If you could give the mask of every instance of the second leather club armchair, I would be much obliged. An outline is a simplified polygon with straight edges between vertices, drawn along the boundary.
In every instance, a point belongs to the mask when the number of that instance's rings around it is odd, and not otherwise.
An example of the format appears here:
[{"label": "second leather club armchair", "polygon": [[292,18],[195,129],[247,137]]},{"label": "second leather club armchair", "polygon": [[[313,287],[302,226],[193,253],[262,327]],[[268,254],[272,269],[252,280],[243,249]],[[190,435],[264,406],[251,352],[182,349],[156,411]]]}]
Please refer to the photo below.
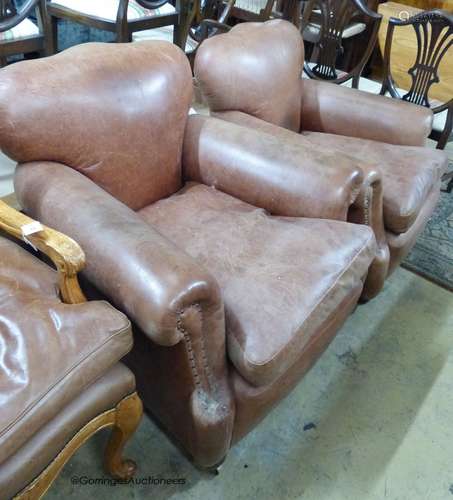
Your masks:
[{"label": "second leather club armchair", "polygon": [[357,162],[365,174],[363,186],[348,215],[348,220],[369,225],[374,229],[379,248],[364,294],[365,299],[374,297],[383,286],[384,280],[399,264],[411,249],[434,209],[439,198],[441,177],[448,164],[447,155],[442,151],[423,147],[432,127],[432,113],[430,109],[322,81],[302,79],[304,56],[303,40],[298,30],[287,21],[276,20],[263,23],[245,23],[235,26],[230,32],[208,39],[199,47],[194,66],[195,77],[213,115],[229,121],[258,130],[284,141],[295,136],[306,150],[317,148]]},{"label": "second leather club armchair", "polygon": [[187,115],[192,97],[192,78],[188,61],[178,48],[166,42],[143,42],[139,44],[85,44],[46,59],[18,63],[3,70],[0,91],[0,146],[18,164],[15,177],[16,194],[25,212],[75,238],[84,248],[87,264],[83,276],[134,322],[134,348],[126,361],[136,375],[138,390],[146,407],[198,465],[209,469],[222,461],[231,445],[252,429],[277,402],[286,395],[320,355],[356,305],[376,249],[374,234],[368,227],[344,222],[362,182],[362,172],[354,162],[339,159],[335,168],[317,168],[330,160],[327,154],[309,150],[302,158],[300,145],[290,140],[283,143],[246,128],[214,118]]}]

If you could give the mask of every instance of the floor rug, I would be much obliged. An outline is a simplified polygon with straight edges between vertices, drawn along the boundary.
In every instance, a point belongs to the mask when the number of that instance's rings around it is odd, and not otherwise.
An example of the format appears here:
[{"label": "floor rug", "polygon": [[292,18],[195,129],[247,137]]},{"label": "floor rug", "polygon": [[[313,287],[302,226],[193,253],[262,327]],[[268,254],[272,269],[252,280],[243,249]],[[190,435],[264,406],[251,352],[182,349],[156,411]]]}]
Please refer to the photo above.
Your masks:
[{"label": "floor rug", "polygon": [[[418,238],[414,247],[403,263],[404,267],[452,291],[453,291],[453,193],[445,193],[446,182],[444,184],[440,199],[435,211],[422,234]],[[451,161],[449,167],[449,171],[453,171],[453,161]]]}]

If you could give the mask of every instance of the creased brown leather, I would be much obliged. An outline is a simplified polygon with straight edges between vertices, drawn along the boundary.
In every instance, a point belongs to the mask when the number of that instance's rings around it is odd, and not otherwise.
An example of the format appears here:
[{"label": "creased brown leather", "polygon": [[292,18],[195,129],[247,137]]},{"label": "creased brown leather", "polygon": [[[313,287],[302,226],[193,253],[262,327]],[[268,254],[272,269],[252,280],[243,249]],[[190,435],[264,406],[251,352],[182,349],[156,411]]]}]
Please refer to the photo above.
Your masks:
[{"label": "creased brown leather", "polygon": [[228,354],[236,369],[253,385],[267,384],[285,372],[298,357],[306,344],[315,333],[324,319],[361,281],[366,274],[375,252],[374,234],[368,227],[338,221],[307,218],[276,217],[217,190],[201,184],[187,184],[180,193],[151,205],[139,212],[149,223],[190,255],[213,275],[221,287],[225,305]]},{"label": "creased brown leather", "polygon": [[[340,172],[354,165],[362,171],[362,184],[356,188],[354,201],[350,204],[345,220],[356,223],[368,225],[374,230],[377,242],[377,253],[366,279],[362,298],[368,300],[377,295],[382,288],[388,272],[389,258],[389,253],[383,221],[383,193],[381,176],[376,165],[360,157],[355,157],[329,145],[323,147],[322,138],[336,137],[327,134],[297,134],[289,130],[274,125],[247,114],[238,111],[214,112],[214,116],[273,136],[278,142],[280,149],[282,144],[289,142],[298,141],[300,148],[299,152],[295,151],[300,157],[301,162],[305,162],[307,156],[319,160],[315,164],[316,171],[322,176],[325,170],[336,169]],[[319,142],[311,140],[313,135],[315,135]],[[324,186],[325,181],[321,180],[320,186]]]},{"label": "creased brown leather", "polygon": [[[290,29],[277,31],[278,22],[270,21],[257,26],[253,23],[243,23],[234,35],[227,33],[202,44],[199,50],[200,60],[195,62],[195,73],[202,93],[208,97],[211,113],[220,118],[273,134],[280,139],[280,144],[286,142],[290,131],[301,133],[301,143],[307,147],[327,151],[336,158],[348,158],[359,165],[364,172],[363,185],[348,215],[350,221],[372,225],[378,242],[378,251],[364,287],[364,299],[374,297],[382,287],[386,275],[394,266],[392,259],[408,252],[415,239],[411,236],[404,237],[406,230],[413,235],[412,226],[422,227],[419,214],[426,213],[425,206],[430,204],[430,194],[446,164],[446,155],[439,151],[432,151],[422,147],[431,130],[433,117],[432,111],[420,106],[324,82],[301,78],[303,59],[294,43],[293,34]],[[295,81],[300,88],[300,101],[296,106],[300,114],[300,126],[297,130],[292,124],[285,124],[274,117],[261,112],[260,104],[265,109],[272,109],[286,93],[278,87],[282,80],[290,90],[289,95],[293,95]],[[408,245],[397,252],[388,250],[387,234],[400,233]],[[280,66],[276,61],[283,52],[293,67]],[[255,78],[254,68],[260,66],[264,69],[259,81]],[[380,175],[382,186],[370,176],[371,169]],[[254,61],[249,72],[244,61]],[[272,42],[276,44],[276,51],[271,48]],[[261,46],[256,41],[266,39]],[[279,133],[272,125],[281,127]],[[273,92],[274,86],[279,89],[279,93]],[[281,79],[280,68],[284,69]]]},{"label": "creased brown leather", "polygon": [[[223,302],[216,280],[193,259],[154,229],[144,222],[141,217],[76,171],[54,163],[33,163],[21,165],[17,168],[15,182],[17,196],[27,213],[76,239],[84,249],[87,259],[84,275],[115,304],[128,314],[153,341],[163,346],[162,357],[178,350],[181,366],[188,367],[186,387],[179,387],[180,394],[172,394],[171,403],[158,409],[163,414],[164,426],[170,427],[181,441],[190,436],[187,447],[198,464],[211,467],[222,460],[230,443],[234,414],[234,407],[226,380],[227,366]],[[153,360],[141,358],[139,353],[132,353],[131,357],[140,356],[144,372],[132,362],[138,385],[147,405],[146,396],[150,382],[146,368]],[[178,422],[185,418],[188,423],[181,426],[182,434],[171,426],[176,398],[179,402]],[[175,376],[175,358],[170,358],[164,372],[169,380]],[[176,344],[178,348],[168,349]]]},{"label": "creased brown leather", "polygon": [[302,130],[328,133],[373,140],[391,144],[414,146],[424,146],[427,138],[432,128],[433,114],[430,109],[400,100],[392,99],[385,96],[376,95],[359,90],[316,80],[301,79],[300,84],[302,88],[301,123]]},{"label": "creased brown leather", "polygon": [[437,185],[448,165],[448,156],[445,151],[423,147],[393,145],[369,140],[324,133],[306,132],[301,135],[318,147],[337,150],[341,154],[346,154],[362,161],[361,167],[366,173],[369,169],[369,164],[380,172],[383,184],[383,215],[386,228],[395,233],[403,233],[411,227],[425,203],[433,187]]},{"label": "creased brown leather", "polygon": [[389,269],[389,274],[391,274],[406,256],[415,243],[418,236],[423,230],[432,214],[436,206],[440,196],[440,182],[434,186],[417,218],[407,232],[399,234],[395,234],[387,230],[387,239],[391,257]]},{"label": "creased brown leather", "polygon": [[[238,24],[227,33],[206,39],[198,48],[194,69],[195,78],[200,86],[204,97],[212,111],[239,110],[275,124],[296,131],[300,130],[300,111],[301,89],[299,83],[304,57],[303,41],[297,28],[285,21],[275,20],[264,23],[250,23]],[[256,57],[256,53],[266,55],[263,57]]]},{"label": "creased brown leather", "polygon": [[251,204],[264,209],[274,215],[283,215],[297,217],[312,217],[341,220],[346,220],[347,213],[360,188],[363,178],[360,168],[355,164],[346,160],[334,162],[334,157],[322,151],[304,147],[297,134],[289,134],[284,143],[278,138],[261,130],[257,131],[218,119],[193,114],[188,121],[183,150],[183,171],[185,179],[200,182],[212,186]]},{"label": "creased brown leather", "polygon": [[54,161],[67,165],[81,172],[131,208],[138,209],[179,189],[181,185],[180,165],[182,141],[187,114],[192,97],[192,78],[189,64],[183,52],[176,46],[166,42],[151,41],[134,44],[82,44],[49,58],[15,64],[4,69],[0,82],[0,133],[2,150],[17,162]]},{"label": "creased brown leather", "polygon": [[[96,45],[94,62],[119,70],[93,76],[90,51],[82,49],[6,74],[23,80],[31,67],[41,88],[50,64],[60,67],[59,58],[81,62],[77,84],[74,116],[88,115],[90,155],[108,144],[115,153],[107,178],[116,178],[115,190],[104,183],[105,177],[93,177],[77,163],[53,157],[54,150],[74,155],[74,135],[85,136],[80,119],[68,133],[58,128],[51,140],[34,142],[54,129],[45,121],[47,133],[39,136],[36,126],[27,122],[23,108],[0,103],[0,118],[7,117],[9,123],[0,126],[0,142],[11,153],[27,154],[16,173],[16,193],[26,212],[79,241],[87,256],[87,266],[84,277],[131,317],[135,324],[135,345],[127,360],[137,378],[137,386],[146,406],[198,464],[207,468],[221,462],[230,446],[235,424],[236,402],[230,387],[233,374],[241,373],[251,385],[262,387],[283,380],[269,395],[265,408],[250,398],[250,419],[240,428],[250,430],[257,415],[277,403],[308,366],[312,364],[356,302],[376,250],[374,236],[370,228],[337,220],[272,215],[290,213],[346,217],[347,208],[358,194],[357,174],[361,169],[349,158],[341,159],[341,168],[320,178],[319,167],[312,160],[310,172],[303,163],[298,174],[290,167],[301,144],[289,140],[282,152],[283,161],[266,145],[273,135],[243,132],[257,143],[251,157],[235,126],[210,119],[206,129],[187,128],[184,172],[194,169],[208,182],[219,187],[185,185],[181,167],[183,137],[179,132],[187,123],[187,91],[182,88],[187,66],[178,71],[180,53],[163,45],[149,43],[140,50],[116,45],[105,50]],[[243,102],[253,102],[248,111],[261,113],[263,119],[298,132],[301,100],[300,69],[303,58],[302,40],[295,27],[280,21],[268,25],[257,25],[252,46],[272,52],[272,63],[261,65],[258,58],[245,56],[238,67],[269,83],[264,92],[249,92]],[[58,70],[56,99],[43,87],[44,119],[63,97],[61,89],[72,88],[71,75]],[[168,72],[175,72],[175,91],[182,95],[170,100],[152,85],[167,81]],[[129,104],[112,102],[111,95],[120,100],[123,86],[128,90]],[[119,150],[128,153],[133,149],[126,168],[121,170]],[[94,88],[102,94],[99,101],[108,111],[93,106]],[[170,69],[156,63],[155,50],[165,56]],[[288,183],[299,183],[304,201]],[[232,167],[242,182],[227,179]],[[97,132],[110,133],[109,139],[93,139]],[[234,28],[239,45],[245,28]],[[10,131],[23,125],[17,141]],[[141,88],[143,74],[153,88]],[[278,71],[280,80],[267,78],[271,71]],[[278,39],[267,39],[267,26]],[[213,129],[224,133],[224,141],[213,133]],[[227,83],[232,66],[222,75]],[[163,185],[148,198],[149,189]],[[317,192],[322,202],[317,204],[312,192]],[[296,363],[304,368],[292,374]],[[251,199],[269,210],[250,204]],[[321,152],[314,147],[310,157]],[[221,190],[231,190],[234,197]]]},{"label": "creased brown leather", "polygon": [[[29,439],[35,432],[89,385],[124,356],[132,346],[132,338],[128,319],[105,302],[93,302],[78,304],[63,304],[59,299],[56,286],[51,289],[48,284],[57,281],[55,270],[47,269],[48,276],[43,281],[43,290],[39,288],[40,279],[45,272],[43,263],[7,239],[0,239],[0,359],[0,464]],[[26,272],[28,277],[22,279]]]}]

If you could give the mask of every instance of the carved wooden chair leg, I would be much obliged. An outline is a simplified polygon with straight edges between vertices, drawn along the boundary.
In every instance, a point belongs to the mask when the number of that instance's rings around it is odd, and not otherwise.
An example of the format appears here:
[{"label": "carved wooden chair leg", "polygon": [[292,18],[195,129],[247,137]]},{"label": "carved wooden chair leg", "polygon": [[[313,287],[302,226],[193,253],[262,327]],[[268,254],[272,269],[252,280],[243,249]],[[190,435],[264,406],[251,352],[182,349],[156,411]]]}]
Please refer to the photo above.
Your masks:
[{"label": "carved wooden chair leg", "polygon": [[136,470],[136,464],[131,460],[123,459],[122,455],[124,447],[128,440],[132,436],[139,424],[143,413],[142,403],[137,394],[133,394],[120,402],[116,408],[115,421],[111,436],[106,448],[105,455],[105,468],[112,476],[122,479],[128,479],[132,477]]}]

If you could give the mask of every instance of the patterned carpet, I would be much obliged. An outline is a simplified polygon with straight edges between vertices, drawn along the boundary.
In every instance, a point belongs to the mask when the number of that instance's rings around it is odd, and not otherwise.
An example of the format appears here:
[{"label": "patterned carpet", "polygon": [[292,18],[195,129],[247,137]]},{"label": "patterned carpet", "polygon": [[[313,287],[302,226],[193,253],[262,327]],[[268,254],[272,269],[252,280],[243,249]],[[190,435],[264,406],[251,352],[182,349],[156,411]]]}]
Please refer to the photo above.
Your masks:
[{"label": "patterned carpet", "polygon": [[[452,291],[453,291],[453,193],[442,192],[438,205],[433,215],[427,225],[424,231],[419,237],[415,246],[404,262],[402,266]],[[453,161],[451,161],[449,167],[449,171],[453,171]]]}]

